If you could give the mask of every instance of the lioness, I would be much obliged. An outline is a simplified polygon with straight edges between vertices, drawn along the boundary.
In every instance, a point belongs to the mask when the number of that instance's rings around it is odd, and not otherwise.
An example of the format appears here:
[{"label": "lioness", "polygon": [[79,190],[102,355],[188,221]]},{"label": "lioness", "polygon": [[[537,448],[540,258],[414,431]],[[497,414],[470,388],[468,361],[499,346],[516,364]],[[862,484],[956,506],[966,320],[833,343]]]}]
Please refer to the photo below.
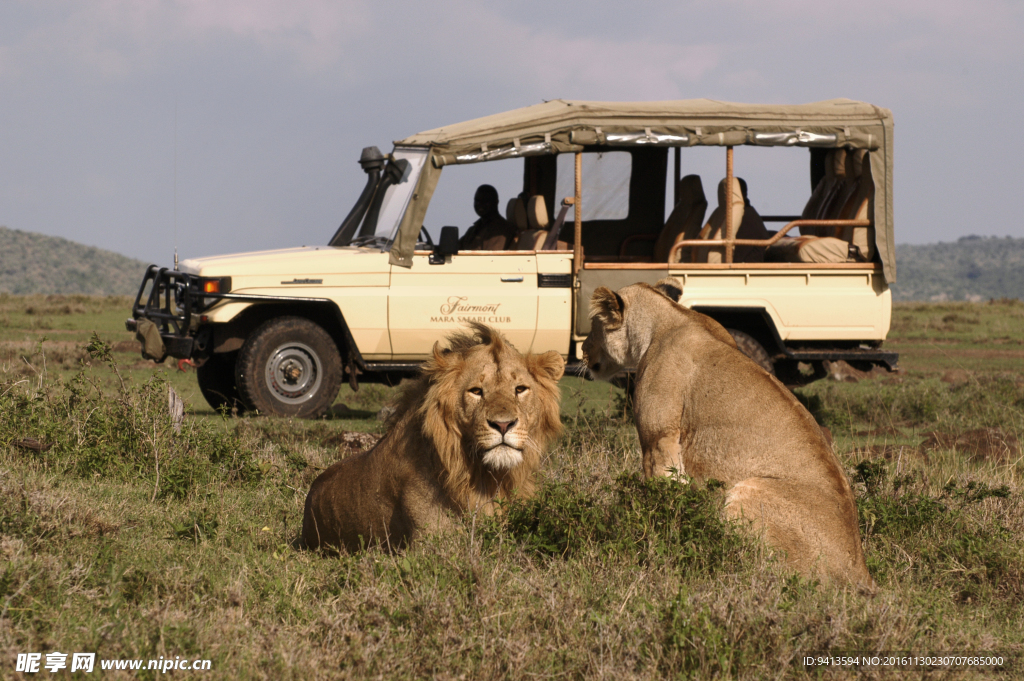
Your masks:
[{"label": "lioness", "polygon": [[496,331],[481,324],[473,323],[474,334],[453,335],[446,350],[435,342],[432,359],[423,365],[421,376],[405,389],[395,413],[390,417],[391,429],[373,449],[338,462],[322,473],[313,483],[306,499],[302,535],[306,547],[335,546],[353,551],[370,544],[405,545],[423,530],[444,524],[450,512],[479,511],[492,513],[495,500],[530,494],[542,451],[561,431],[558,382],[565,364],[557,352],[523,356]]},{"label": "lioness", "polygon": [[854,496],[842,469],[813,417],[780,382],[739,351],[728,332],[714,320],[675,303],[680,290],[662,279],[658,289],[640,282],[615,292],[600,286],[591,299],[592,331],[583,346],[584,359],[594,377],[607,380],[623,369],[636,369],[634,411],[646,477],[681,472],[698,479],[715,478],[727,484],[726,515],[749,520],[771,545],[785,552],[788,563],[802,574],[854,583],[870,590],[873,585],[862,554]]}]

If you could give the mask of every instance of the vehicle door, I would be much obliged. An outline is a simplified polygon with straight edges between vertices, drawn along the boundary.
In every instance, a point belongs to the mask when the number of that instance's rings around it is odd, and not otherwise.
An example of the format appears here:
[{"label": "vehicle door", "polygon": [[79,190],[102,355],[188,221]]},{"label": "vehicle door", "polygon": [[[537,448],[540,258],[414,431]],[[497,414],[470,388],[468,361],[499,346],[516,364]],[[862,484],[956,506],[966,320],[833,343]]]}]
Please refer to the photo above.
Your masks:
[{"label": "vehicle door", "polygon": [[429,357],[434,343],[457,331],[465,331],[469,321],[481,322],[498,330],[522,353],[531,351],[537,328],[538,298],[537,255],[532,252],[502,251],[462,251],[437,264],[431,264],[429,252],[416,252],[411,269],[392,265],[388,305],[389,330],[394,360],[421,360]]}]

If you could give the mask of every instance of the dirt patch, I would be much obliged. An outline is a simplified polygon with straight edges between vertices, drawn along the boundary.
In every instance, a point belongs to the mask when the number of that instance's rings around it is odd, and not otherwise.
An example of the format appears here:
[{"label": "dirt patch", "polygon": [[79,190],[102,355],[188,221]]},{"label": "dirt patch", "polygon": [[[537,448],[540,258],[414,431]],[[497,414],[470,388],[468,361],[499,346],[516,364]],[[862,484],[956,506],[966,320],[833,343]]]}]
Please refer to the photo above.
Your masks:
[{"label": "dirt patch", "polygon": [[83,344],[65,341],[48,341],[42,344],[40,353],[40,344],[22,341],[0,342],[0,362],[7,363],[13,368],[18,367],[15,371],[23,375],[33,374],[37,371],[41,371],[44,367],[48,368],[75,369],[90,357]]},{"label": "dirt patch", "polygon": [[110,345],[112,352],[137,353],[141,352],[141,346],[139,342],[134,340],[129,341],[119,341]]},{"label": "dirt patch", "polygon": [[889,462],[918,460],[925,463],[929,463],[929,458],[926,452],[919,448],[907,445],[894,445],[886,444],[884,445],[872,445],[860,447],[854,450],[854,454],[865,458],[874,459],[882,458]]},{"label": "dirt patch", "polygon": [[900,431],[893,426],[887,426],[869,430],[859,431],[855,434],[859,437],[900,437],[901,435]]},{"label": "dirt patch", "polygon": [[924,433],[925,440],[920,446],[924,451],[954,450],[967,455],[971,461],[1005,463],[1017,460],[1021,453],[1019,440],[1014,436],[998,428],[983,428],[956,434],[937,432]]},{"label": "dirt patch", "polygon": [[243,432],[251,429],[257,432],[260,437],[276,444],[285,446],[304,445],[313,445],[328,449],[339,449],[344,456],[366,450],[376,444],[382,436],[377,434],[355,431],[341,430],[320,422],[294,424],[283,422],[260,423],[256,425],[244,420],[239,426],[239,431]]},{"label": "dirt patch", "polygon": [[944,383],[956,384],[968,382],[973,378],[972,374],[962,369],[954,369],[945,371],[941,379]]},{"label": "dirt patch", "polygon": [[336,447],[345,450],[349,453],[358,453],[369,449],[375,445],[381,439],[380,435],[362,432],[352,431],[342,431],[321,441],[323,447]]},{"label": "dirt patch", "polygon": [[[917,360],[939,357],[946,358],[951,357],[951,352],[955,352],[956,359],[963,362],[972,359],[1024,359],[1024,350],[1013,350],[981,349],[970,347],[959,347],[952,351],[947,351],[939,349],[932,349],[927,346],[918,346],[913,349],[913,354]],[[936,345],[930,341],[928,345]]]}]

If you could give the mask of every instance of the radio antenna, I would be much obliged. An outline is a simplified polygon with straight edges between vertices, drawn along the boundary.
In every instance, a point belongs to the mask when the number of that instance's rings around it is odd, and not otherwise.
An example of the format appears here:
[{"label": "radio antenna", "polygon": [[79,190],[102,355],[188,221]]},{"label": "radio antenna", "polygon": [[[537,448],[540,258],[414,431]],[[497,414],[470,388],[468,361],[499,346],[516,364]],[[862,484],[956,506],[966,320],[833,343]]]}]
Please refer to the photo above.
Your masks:
[{"label": "radio antenna", "polygon": [[174,271],[178,270],[177,231],[177,99],[175,95],[174,113],[173,158],[173,230],[174,252]]}]

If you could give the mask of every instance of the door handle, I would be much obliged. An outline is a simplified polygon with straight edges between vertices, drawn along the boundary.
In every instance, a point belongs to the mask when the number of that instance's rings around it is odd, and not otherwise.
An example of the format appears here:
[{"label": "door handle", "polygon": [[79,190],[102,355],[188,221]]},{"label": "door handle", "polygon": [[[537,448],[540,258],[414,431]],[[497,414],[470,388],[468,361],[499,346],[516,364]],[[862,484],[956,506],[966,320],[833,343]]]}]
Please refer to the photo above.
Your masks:
[{"label": "door handle", "polygon": [[503,276],[500,278],[502,282],[524,282],[524,276]]}]

